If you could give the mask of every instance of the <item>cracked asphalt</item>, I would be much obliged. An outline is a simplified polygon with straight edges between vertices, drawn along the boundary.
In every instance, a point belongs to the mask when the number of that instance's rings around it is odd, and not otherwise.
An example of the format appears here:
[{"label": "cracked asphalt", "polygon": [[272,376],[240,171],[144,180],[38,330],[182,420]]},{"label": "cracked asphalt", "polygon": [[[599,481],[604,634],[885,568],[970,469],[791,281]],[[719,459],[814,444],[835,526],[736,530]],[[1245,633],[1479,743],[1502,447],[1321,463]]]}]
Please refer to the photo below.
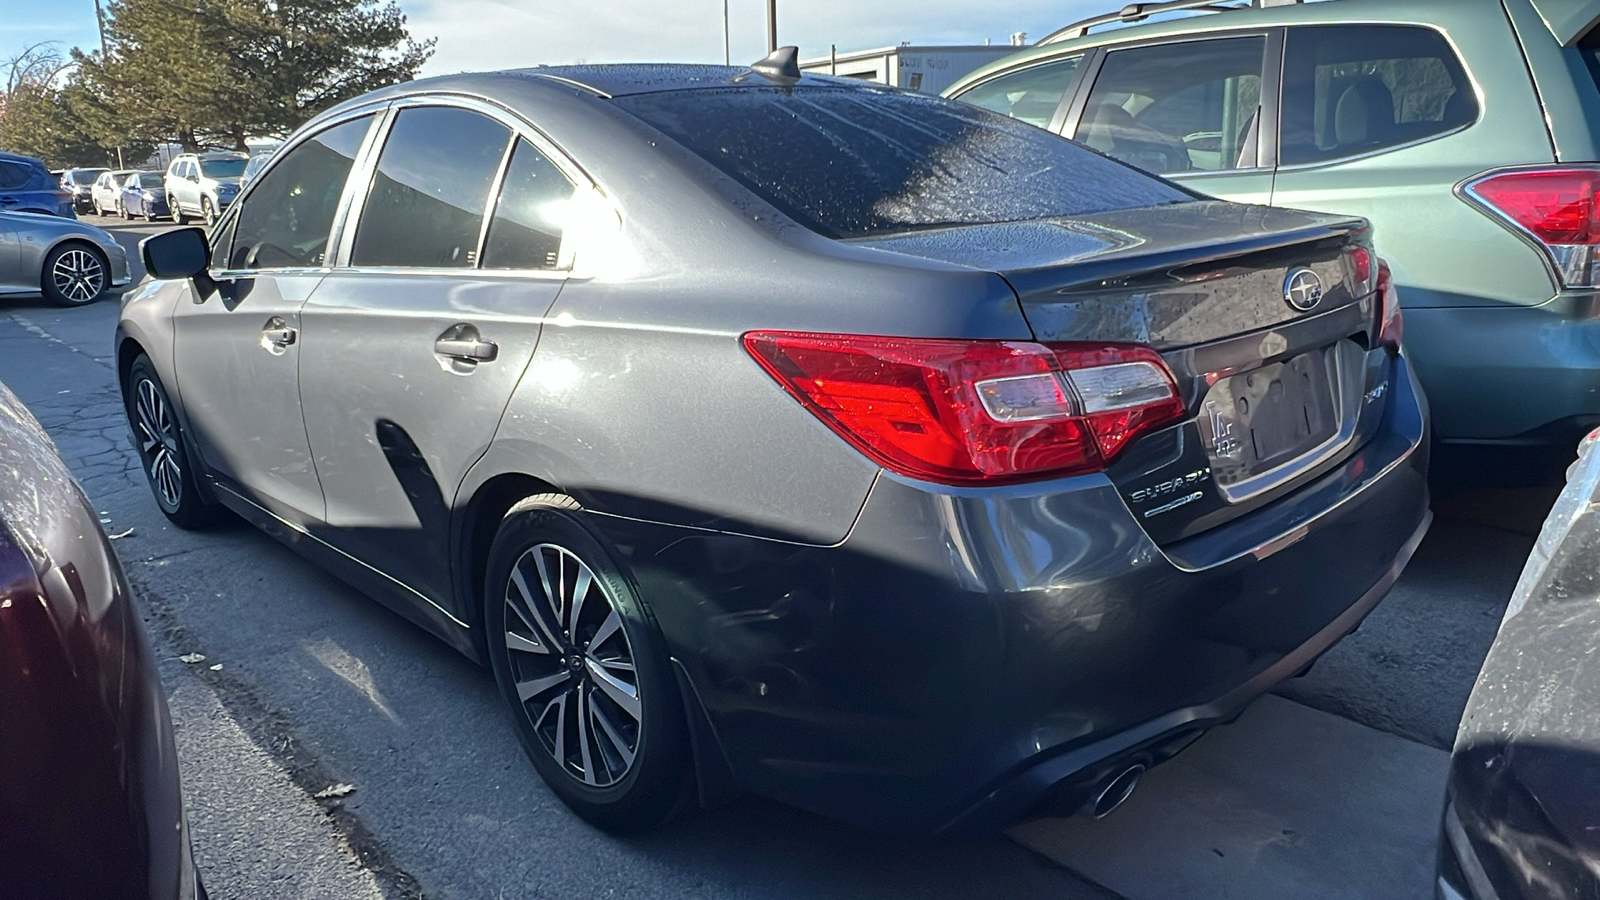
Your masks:
[{"label": "cracked asphalt", "polygon": [[[693,897],[697,898],[912,897],[1106,898],[1116,895],[1001,838],[956,845],[891,841],[755,798],[743,798],[643,837],[610,838],[574,817],[545,789],[522,754],[488,673],[378,604],[324,574],[266,536],[237,522],[202,534],[177,531],[159,514],[133,454],[110,359],[116,302],[63,311],[24,296],[0,300],[0,377],[40,418],[99,511],[128,573],[157,649],[176,725],[197,860],[213,898],[486,898]],[[1525,531],[1538,517],[1507,525],[1469,497],[1455,505],[1469,512],[1440,517],[1402,581],[1362,628],[1281,693],[1312,706],[1437,747],[1446,747],[1532,537]],[[115,226],[132,257],[137,239],[160,226]],[[347,797],[318,800],[313,795],[335,784],[355,785]]]}]

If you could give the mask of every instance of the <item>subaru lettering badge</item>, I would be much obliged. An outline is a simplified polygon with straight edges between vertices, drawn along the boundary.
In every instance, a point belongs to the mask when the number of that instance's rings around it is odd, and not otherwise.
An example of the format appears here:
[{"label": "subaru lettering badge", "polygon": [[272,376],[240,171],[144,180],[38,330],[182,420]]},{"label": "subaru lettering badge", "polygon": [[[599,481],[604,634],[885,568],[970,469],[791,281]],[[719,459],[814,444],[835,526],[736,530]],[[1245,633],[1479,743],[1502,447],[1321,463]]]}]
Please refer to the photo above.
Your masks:
[{"label": "subaru lettering badge", "polygon": [[1301,311],[1309,311],[1319,304],[1323,295],[1323,286],[1320,278],[1313,270],[1302,267],[1290,271],[1284,283],[1283,296],[1292,307]]}]

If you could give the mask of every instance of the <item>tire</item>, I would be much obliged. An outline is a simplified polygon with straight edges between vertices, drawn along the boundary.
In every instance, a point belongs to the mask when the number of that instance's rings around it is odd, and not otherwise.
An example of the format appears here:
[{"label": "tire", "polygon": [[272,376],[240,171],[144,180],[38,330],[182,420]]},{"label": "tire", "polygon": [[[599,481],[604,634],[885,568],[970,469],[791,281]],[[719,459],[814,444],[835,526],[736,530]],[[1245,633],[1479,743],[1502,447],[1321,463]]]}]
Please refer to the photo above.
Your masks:
[{"label": "tire", "polygon": [[179,203],[175,201],[170,201],[170,210],[172,221],[179,226],[186,225],[188,220]]},{"label": "tire", "polygon": [[196,473],[188,456],[180,425],[167,393],[148,356],[141,354],[130,367],[124,398],[134,448],[158,505],[167,518],[180,528],[192,530],[212,524],[220,517],[221,509],[204,499],[197,486]]},{"label": "tire", "polygon": [[118,217],[125,220],[131,218],[125,206],[126,205],[119,205],[117,212]]},{"label": "tire", "polygon": [[583,521],[578,503],[562,494],[542,494],[517,503],[504,518],[489,553],[483,617],[488,653],[498,686],[509,707],[524,750],[551,790],[584,820],[613,833],[637,832],[662,825],[686,807],[693,792],[687,729],[676,681],[656,625],[614,556]]},{"label": "tire", "polygon": [[41,291],[47,300],[59,306],[82,306],[91,304],[102,298],[109,288],[111,276],[106,259],[99,251],[86,244],[68,241],[47,252],[41,271]]},{"label": "tire", "polygon": [[217,215],[209,198],[203,197],[201,201],[201,217],[207,229],[214,227],[217,220]]}]

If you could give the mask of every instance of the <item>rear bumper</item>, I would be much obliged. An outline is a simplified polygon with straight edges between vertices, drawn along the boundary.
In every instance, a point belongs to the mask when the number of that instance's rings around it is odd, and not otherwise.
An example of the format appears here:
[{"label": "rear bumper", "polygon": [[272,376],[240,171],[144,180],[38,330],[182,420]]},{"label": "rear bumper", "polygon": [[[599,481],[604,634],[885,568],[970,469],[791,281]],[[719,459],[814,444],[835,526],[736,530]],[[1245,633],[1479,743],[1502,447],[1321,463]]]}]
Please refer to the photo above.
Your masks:
[{"label": "rear bumper", "polygon": [[1506,305],[1489,307],[1405,308],[1405,346],[1428,392],[1435,435],[1447,442],[1529,445],[1557,444],[1567,450],[1589,428],[1600,422],[1600,298],[1584,295],[1564,295],[1537,307]]},{"label": "rear bumper", "polygon": [[917,833],[992,828],[1070,797],[1125,761],[1160,762],[1209,725],[1229,720],[1254,698],[1308,663],[1356,626],[1387,591],[1419,543],[1429,522],[1425,408],[1414,378],[1402,360],[1380,432],[1338,467],[1307,486],[1247,516],[1166,548],[1151,543],[1111,482],[1099,475],[993,489],[950,489],[880,475],[850,536],[838,547],[806,546],[594,516],[595,523],[623,552],[701,703],[736,783],[749,790],[870,828]]}]

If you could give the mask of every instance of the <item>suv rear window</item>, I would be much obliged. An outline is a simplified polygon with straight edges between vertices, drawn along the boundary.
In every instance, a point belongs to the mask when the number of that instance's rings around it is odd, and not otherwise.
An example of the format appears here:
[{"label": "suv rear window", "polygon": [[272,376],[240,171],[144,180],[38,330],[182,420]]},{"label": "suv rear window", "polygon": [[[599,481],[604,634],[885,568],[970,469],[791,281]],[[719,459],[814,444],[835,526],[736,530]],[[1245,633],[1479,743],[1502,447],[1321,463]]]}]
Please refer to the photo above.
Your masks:
[{"label": "suv rear window", "polygon": [[971,105],[901,91],[826,87],[710,88],[619,97],[614,103],[667,135],[803,225],[830,237],[847,238],[958,224],[982,224],[1078,215],[1191,200],[1191,194],[1035,127]]},{"label": "suv rear window", "polygon": [[1352,26],[1308,26],[1289,29],[1285,56],[1280,163],[1288,164],[1312,163],[1375,151],[1440,135],[1476,121],[1478,104],[1457,55],[1438,32],[1422,26],[1356,25]]}]

